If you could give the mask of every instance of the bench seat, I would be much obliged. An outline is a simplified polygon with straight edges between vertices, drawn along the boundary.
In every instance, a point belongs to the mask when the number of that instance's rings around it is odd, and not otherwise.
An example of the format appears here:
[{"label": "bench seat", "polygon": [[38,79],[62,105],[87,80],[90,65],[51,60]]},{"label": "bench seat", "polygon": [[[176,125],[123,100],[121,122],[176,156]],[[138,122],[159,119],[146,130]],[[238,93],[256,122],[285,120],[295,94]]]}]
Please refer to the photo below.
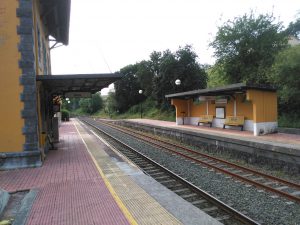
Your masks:
[{"label": "bench seat", "polygon": [[200,115],[198,123],[198,127],[201,123],[205,124],[209,124],[210,126],[211,127],[212,127],[213,115]]},{"label": "bench seat", "polygon": [[225,129],[227,125],[228,126],[237,126],[241,127],[241,131],[243,131],[244,123],[245,119],[244,116],[227,116],[223,125],[223,129]]}]

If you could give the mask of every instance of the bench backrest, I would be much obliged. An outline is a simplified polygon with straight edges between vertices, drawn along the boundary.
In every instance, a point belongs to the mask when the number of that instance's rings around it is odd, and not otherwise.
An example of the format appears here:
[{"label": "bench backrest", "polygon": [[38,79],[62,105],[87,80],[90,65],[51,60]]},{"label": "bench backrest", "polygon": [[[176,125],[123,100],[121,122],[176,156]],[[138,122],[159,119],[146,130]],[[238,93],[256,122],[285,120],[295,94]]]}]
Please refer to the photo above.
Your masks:
[{"label": "bench backrest", "polygon": [[200,121],[208,121],[212,122],[213,118],[213,115],[200,115],[199,120]]},{"label": "bench backrest", "polygon": [[227,116],[225,122],[225,124],[230,124],[239,125],[243,125],[244,123],[244,116]]}]

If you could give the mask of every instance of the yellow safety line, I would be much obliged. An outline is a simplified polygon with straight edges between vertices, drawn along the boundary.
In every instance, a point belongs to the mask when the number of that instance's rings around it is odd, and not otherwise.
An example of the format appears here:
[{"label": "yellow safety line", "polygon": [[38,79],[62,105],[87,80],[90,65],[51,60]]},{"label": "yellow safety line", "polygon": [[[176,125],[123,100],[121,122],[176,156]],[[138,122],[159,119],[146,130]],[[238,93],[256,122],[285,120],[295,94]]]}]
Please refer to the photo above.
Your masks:
[{"label": "yellow safety line", "polygon": [[130,224],[134,225],[138,225],[138,224],[132,215],[123,203],[121,199],[119,197],[110,183],[107,179],[102,170],[99,166],[96,160],[92,154],[82,136],[77,127],[75,123],[73,123],[86,148],[90,155],[98,171],[104,181],[105,184],[111,194],[121,210],[129,222]]}]

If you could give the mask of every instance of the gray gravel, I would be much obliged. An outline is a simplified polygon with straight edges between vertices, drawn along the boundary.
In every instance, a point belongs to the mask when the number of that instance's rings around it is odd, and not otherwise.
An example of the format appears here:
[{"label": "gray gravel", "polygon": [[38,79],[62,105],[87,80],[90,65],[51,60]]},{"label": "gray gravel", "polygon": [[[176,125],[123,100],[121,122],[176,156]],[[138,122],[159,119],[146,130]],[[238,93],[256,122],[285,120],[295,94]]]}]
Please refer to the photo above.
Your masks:
[{"label": "gray gravel", "polygon": [[170,154],[165,151],[156,148],[141,141],[135,140],[128,136],[120,132],[107,127],[101,127],[105,130],[131,146],[137,149],[151,158],[173,171],[181,175],[194,184],[227,204],[229,204],[239,211],[244,213],[253,219],[267,225],[275,224],[296,225],[300,225],[300,204],[292,203],[288,200],[277,196],[273,199],[274,194],[260,190],[252,186],[247,185],[210,169],[204,168],[198,164],[193,164],[179,156],[175,156]]}]

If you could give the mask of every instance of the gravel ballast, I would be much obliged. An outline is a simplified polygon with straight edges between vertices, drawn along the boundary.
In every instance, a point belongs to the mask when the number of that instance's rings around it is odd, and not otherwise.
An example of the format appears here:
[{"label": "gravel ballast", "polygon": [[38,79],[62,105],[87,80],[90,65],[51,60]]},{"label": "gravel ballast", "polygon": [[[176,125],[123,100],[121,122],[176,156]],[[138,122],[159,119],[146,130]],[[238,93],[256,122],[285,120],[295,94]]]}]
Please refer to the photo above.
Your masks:
[{"label": "gravel ballast", "polygon": [[220,173],[208,168],[203,167],[199,164],[192,163],[189,161],[179,156],[171,154],[167,152],[147,144],[142,141],[134,139],[132,137],[106,126],[101,126],[102,129],[146,155],[171,170],[185,178],[194,184],[222,201],[255,220],[263,224],[269,225],[274,224],[280,224],[295,225],[300,224],[300,205],[289,200],[275,195],[275,194],[261,190]]}]

